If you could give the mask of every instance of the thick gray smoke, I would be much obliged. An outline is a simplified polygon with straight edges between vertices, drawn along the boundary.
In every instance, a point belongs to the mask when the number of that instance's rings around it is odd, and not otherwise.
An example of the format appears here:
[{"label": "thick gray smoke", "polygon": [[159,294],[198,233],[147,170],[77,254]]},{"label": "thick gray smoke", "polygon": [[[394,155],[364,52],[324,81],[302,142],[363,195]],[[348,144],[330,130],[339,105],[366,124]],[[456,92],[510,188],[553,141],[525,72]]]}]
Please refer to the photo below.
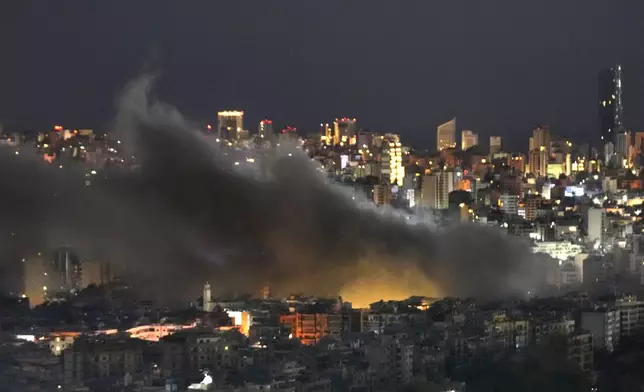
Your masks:
[{"label": "thick gray smoke", "polygon": [[[165,295],[164,299],[191,299],[197,296],[204,281],[209,280],[218,292],[253,291],[268,283],[279,294],[298,292],[325,295],[341,294],[361,304],[375,299],[413,294],[426,295],[490,296],[523,293],[537,285],[533,258],[528,249],[489,229],[467,225],[438,230],[427,224],[412,224],[403,216],[364,207],[324,180],[310,159],[285,145],[276,151],[230,151],[220,148],[183,118],[176,109],[150,99],[151,77],[142,77],[128,85],[119,101],[115,125],[117,133],[141,167],[135,171],[113,169],[99,172],[91,186],[85,186],[85,169],[48,165],[7,148],[0,149],[0,203],[2,244],[7,265],[17,259],[10,251],[29,252],[66,245],[77,248],[82,258],[108,259],[156,295]],[[268,175],[257,179],[264,166]]]}]

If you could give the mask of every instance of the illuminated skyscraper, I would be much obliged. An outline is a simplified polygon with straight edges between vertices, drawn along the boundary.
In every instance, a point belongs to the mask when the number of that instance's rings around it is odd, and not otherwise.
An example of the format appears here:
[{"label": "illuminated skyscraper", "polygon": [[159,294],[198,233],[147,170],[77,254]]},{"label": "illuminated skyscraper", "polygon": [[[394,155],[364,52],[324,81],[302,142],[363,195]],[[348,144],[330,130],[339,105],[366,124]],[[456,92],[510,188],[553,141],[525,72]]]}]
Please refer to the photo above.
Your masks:
[{"label": "illuminated skyscraper", "polygon": [[334,136],[333,140],[335,145],[342,144],[347,144],[356,145],[356,137],[357,131],[355,118],[348,118],[344,117],[335,120],[334,125]]},{"label": "illuminated skyscraper", "polygon": [[273,124],[272,120],[266,119],[259,122],[259,131],[258,133],[261,139],[262,138],[268,137],[273,134]]},{"label": "illuminated skyscraper", "polygon": [[242,132],[243,128],[243,119],[244,111],[222,111],[218,113],[218,129],[219,137],[229,140],[237,139]]},{"label": "illuminated skyscraper", "polygon": [[395,134],[387,134],[383,136],[382,145],[382,176],[384,180],[393,184],[402,185],[404,180],[404,168],[402,165],[402,148],[399,136]]},{"label": "illuminated skyscraper", "polygon": [[328,123],[320,123],[320,130],[321,140],[323,144],[328,145],[332,145],[334,142],[333,131],[332,129]]},{"label": "illuminated skyscraper", "polygon": [[502,138],[499,136],[490,136],[490,143],[489,141],[490,147],[490,154],[500,153],[502,150]]},{"label": "illuminated skyscraper", "polygon": [[543,177],[547,176],[547,171],[550,154],[550,132],[548,126],[542,126],[534,128],[533,135],[530,139],[529,154],[529,165],[530,173],[538,177]]},{"label": "illuminated skyscraper", "polygon": [[465,151],[473,147],[478,145],[478,134],[470,130],[463,130],[462,133],[461,148],[464,152]]},{"label": "illuminated skyscraper", "polygon": [[446,149],[452,148],[456,148],[456,120],[455,118],[437,127],[437,149],[440,151]]},{"label": "illuminated skyscraper", "polygon": [[600,137],[603,145],[609,142],[615,143],[616,134],[623,132],[624,128],[623,123],[622,81],[622,76],[621,65],[606,69],[601,71],[598,78],[599,117],[600,127]]}]

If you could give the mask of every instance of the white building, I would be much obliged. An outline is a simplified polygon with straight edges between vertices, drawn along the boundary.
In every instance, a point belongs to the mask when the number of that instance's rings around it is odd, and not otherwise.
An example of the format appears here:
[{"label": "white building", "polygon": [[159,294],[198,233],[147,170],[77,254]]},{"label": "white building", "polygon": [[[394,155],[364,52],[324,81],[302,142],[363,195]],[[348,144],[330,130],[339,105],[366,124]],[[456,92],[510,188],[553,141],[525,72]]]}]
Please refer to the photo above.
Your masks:
[{"label": "white building", "polygon": [[555,259],[560,260],[560,264],[570,258],[573,258],[577,255],[582,252],[582,247],[578,244],[574,244],[568,241],[547,241],[543,242],[537,242],[533,245],[532,249],[534,253],[542,253],[547,254]]},{"label": "white building", "polygon": [[603,243],[604,239],[605,225],[606,216],[605,218],[605,211],[601,208],[591,208],[588,210],[587,229],[588,241],[592,243]]}]

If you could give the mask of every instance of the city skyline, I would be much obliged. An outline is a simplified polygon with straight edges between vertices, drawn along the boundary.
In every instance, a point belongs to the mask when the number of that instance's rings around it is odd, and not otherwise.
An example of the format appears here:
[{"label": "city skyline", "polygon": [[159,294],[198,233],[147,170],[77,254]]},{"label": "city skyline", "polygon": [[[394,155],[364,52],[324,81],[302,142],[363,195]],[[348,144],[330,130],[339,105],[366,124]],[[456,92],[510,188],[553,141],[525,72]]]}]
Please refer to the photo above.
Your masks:
[{"label": "city skyline", "polygon": [[[551,0],[519,9],[514,3],[503,0],[493,8],[504,10],[500,14],[483,5],[468,8],[455,4],[436,5],[420,3],[405,7],[384,3],[370,3],[369,7],[329,1],[324,7],[288,2],[281,7],[270,7],[258,1],[253,8],[230,4],[186,5],[177,11],[167,0],[156,4],[155,18],[146,18],[149,7],[116,1],[106,4],[48,7],[6,3],[3,15],[12,15],[13,21],[2,26],[5,53],[0,75],[0,119],[4,124],[36,129],[60,122],[99,129],[109,127],[114,112],[113,100],[124,81],[147,69],[161,74],[159,93],[193,118],[214,123],[217,111],[236,106],[248,112],[247,124],[256,124],[265,117],[306,130],[315,130],[316,125],[344,114],[354,117],[377,132],[397,132],[412,144],[430,148],[434,138],[426,133],[446,118],[457,117],[463,127],[485,135],[501,135],[509,148],[517,148],[535,123],[549,124],[553,130],[580,140],[588,132],[597,133],[597,71],[621,63],[625,71],[624,103],[626,110],[642,105],[643,76],[636,71],[644,68],[644,60],[633,37],[642,36],[641,25],[634,19],[644,7],[636,2],[625,3],[623,7],[611,7],[600,1],[585,3],[587,18],[575,20],[574,28],[563,15],[576,15],[577,7]],[[344,33],[334,32],[328,20],[339,14],[351,15],[355,29]],[[613,34],[598,34],[592,21],[603,17],[621,21]],[[210,24],[210,15],[239,13],[252,22],[249,26],[229,20]],[[458,34],[443,34],[454,27],[431,15],[460,14]],[[644,115],[636,112],[628,114],[626,125],[638,131],[644,124]],[[536,20],[550,27],[537,33],[530,27]],[[562,50],[560,43],[573,41],[577,51]],[[91,47],[101,48],[94,61],[88,61]],[[297,53],[288,45],[297,30]],[[351,51],[350,62],[332,55]],[[369,38],[366,31],[380,31],[381,39]],[[44,32],[54,22],[61,30]],[[116,25],[128,26],[123,31],[112,31]],[[258,59],[271,59],[257,68]],[[101,64],[110,64],[107,74]]]}]

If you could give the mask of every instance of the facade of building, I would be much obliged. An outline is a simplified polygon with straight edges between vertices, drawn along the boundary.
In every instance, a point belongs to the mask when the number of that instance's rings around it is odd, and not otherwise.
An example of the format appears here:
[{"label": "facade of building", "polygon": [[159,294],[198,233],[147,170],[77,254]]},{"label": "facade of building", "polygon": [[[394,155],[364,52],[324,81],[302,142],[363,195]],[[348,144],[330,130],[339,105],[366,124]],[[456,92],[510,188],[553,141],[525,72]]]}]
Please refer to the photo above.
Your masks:
[{"label": "facade of building", "polygon": [[421,201],[420,206],[424,208],[441,210],[449,208],[449,195],[454,189],[454,172],[446,171],[439,171],[423,177],[421,188]]},{"label": "facade of building", "polygon": [[638,299],[634,296],[628,296],[616,300],[615,305],[616,309],[620,311],[620,332],[622,337],[629,336],[633,336],[644,330],[644,301]]},{"label": "facade of building", "polygon": [[373,188],[373,198],[374,204],[378,205],[378,206],[390,204],[392,199],[391,189],[389,184],[376,184]]},{"label": "facade of building", "polygon": [[500,153],[502,150],[502,140],[501,136],[490,136],[489,140],[490,148],[490,154],[492,155],[496,153]]},{"label": "facade of building", "polygon": [[612,68],[602,70],[598,76],[598,100],[600,133],[600,137],[603,146],[608,142],[615,144],[616,135],[624,131],[623,116],[622,87],[622,70],[620,64]]},{"label": "facade of building", "polygon": [[533,128],[533,135],[530,139],[529,148],[529,165],[530,173],[538,177],[546,177],[548,172],[548,164],[550,156],[550,131],[548,127],[544,126]]},{"label": "facade of building", "polygon": [[589,242],[593,243],[597,242],[602,243],[604,239],[606,215],[604,209],[600,208],[591,208],[588,210],[587,229],[587,238]]},{"label": "facade of building", "polygon": [[443,124],[438,126],[437,131],[437,149],[440,151],[447,149],[451,149],[456,148],[457,143],[456,138],[456,118],[455,118]]},{"label": "facade of building", "polygon": [[413,359],[414,347],[413,342],[404,340],[403,337],[392,335],[383,335],[366,347],[365,352],[365,356],[370,366],[376,373],[374,382],[381,388],[403,385],[411,381],[413,373]]},{"label": "facade of building", "polygon": [[534,244],[532,248],[534,253],[542,253],[547,254],[553,258],[563,261],[573,258],[577,255],[582,252],[582,245],[568,241],[539,241]]},{"label": "facade of building", "polygon": [[465,151],[479,144],[478,135],[478,134],[470,130],[463,130],[462,133],[461,144],[461,148],[464,152]]},{"label": "facade of building", "polygon": [[405,175],[405,171],[402,162],[402,147],[399,135],[395,134],[387,134],[383,136],[382,145],[381,172],[383,181],[401,186],[403,185]]},{"label": "facade of building", "polygon": [[357,126],[355,118],[350,118],[344,117],[335,119],[334,124],[334,131],[333,140],[335,145],[355,145],[357,142]]},{"label": "facade of building", "polygon": [[127,375],[135,375],[143,370],[143,346],[139,340],[126,338],[101,336],[97,337],[77,338],[71,348],[63,351],[63,365],[65,382],[70,384],[102,379],[119,378],[123,379]]},{"label": "facade of building", "polygon": [[274,133],[273,128],[273,124],[272,120],[266,119],[263,120],[259,122],[258,134],[260,138],[264,138],[268,137]]},{"label": "facade of building", "polygon": [[317,343],[323,338],[327,336],[340,337],[342,332],[342,315],[336,314],[315,313],[311,314],[303,313],[294,313],[296,314],[280,315],[280,322],[281,325],[290,329],[292,336],[298,339],[305,345],[312,345]]},{"label": "facade of building", "polygon": [[501,210],[504,214],[513,215],[518,215],[518,210],[519,196],[505,193],[500,196],[500,202],[499,206]]},{"label": "facade of building", "polygon": [[222,111],[218,113],[218,131],[219,137],[223,139],[230,140],[238,139],[242,133],[243,129],[243,121],[244,111]]},{"label": "facade of building", "polygon": [[586,311],[582,312],[581,325],[582,329],[589,331],[593,337],[594,349],[605,349],[610,353],[618,346],[621,332],[620,330],[621,318],[621,314],[619,310],[600,309],[593,311]]}]

